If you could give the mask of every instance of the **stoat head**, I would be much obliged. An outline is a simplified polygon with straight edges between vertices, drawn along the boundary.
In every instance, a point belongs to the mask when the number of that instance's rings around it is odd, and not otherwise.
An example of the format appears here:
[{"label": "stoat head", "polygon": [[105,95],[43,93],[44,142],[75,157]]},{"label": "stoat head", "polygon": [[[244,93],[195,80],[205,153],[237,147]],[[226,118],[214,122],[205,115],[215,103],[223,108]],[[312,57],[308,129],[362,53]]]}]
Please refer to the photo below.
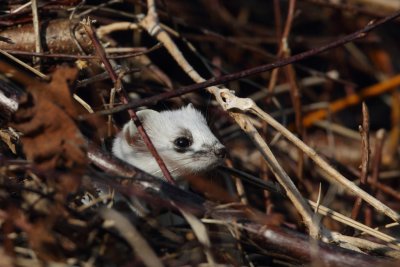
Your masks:
[{"label": "stoat head", "polygon": [[[226,153],[226,149],[218,140],[210,130],[203,115],[190,104],[178,110],[158,112],[153,110],[144,110],[137,112],[137,114],[155,147],[167,166],[173,177],[176,178],[195,173],[206,171],[213,168],[222,163]],[[121,133],[114,143],[113,150],[114,154],[124,160],[156,176],[163,177],[160,169],[141,138],[133,122],[128,122]],[[118,141],[118,138],[123,139]]]}]

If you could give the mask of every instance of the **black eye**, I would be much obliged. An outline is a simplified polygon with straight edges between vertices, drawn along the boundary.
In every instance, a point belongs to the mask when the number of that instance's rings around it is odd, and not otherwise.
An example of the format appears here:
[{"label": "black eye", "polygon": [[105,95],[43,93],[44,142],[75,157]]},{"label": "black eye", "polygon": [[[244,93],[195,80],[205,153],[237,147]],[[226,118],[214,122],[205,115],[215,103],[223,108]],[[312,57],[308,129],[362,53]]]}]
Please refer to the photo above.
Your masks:
[{"label": "black eye", "polygon": [[181,149],[188,148],[191,144],[192,143],[190,139],[186,137],[180,137],[176,139],[175,139],[174,143],[176,147]]}]

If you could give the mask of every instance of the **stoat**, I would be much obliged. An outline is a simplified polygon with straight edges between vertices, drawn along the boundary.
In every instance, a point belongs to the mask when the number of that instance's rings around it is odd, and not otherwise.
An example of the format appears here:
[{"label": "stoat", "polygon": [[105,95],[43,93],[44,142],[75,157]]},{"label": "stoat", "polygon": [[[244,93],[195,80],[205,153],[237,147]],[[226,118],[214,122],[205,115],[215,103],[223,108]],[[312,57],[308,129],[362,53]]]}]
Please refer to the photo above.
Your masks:
[{"label": "stoat", "polygon": [[[190,104],[177,110],[159,112],[152,110],[143,110],[136,112],[139,118],[156,149],[166,165],[172,176],[176,179],[192,174],[206,171],[211,169],[222,163],[226,153],[226,149],[213,134],[209,128],[203,115]],[[153,175],[163,179],[162,173],[157,163],[147,148],[139,134],[133,121],[129,121],[124,125],[122,130],[115,138],[112,149],[113,154],[119,158]]]}]

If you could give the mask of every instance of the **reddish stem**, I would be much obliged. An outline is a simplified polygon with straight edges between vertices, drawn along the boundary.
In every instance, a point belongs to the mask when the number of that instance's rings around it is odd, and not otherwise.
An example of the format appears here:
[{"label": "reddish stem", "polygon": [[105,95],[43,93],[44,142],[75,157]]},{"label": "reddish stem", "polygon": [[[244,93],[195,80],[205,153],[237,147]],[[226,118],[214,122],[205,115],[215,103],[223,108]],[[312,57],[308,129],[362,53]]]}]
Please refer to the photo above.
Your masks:
[{"label": "reddish stem", "polygon": [[[120,100],[125,105],[129,103],[128,96],[126,92],[122,86],[121,82],[118,76],[112,67],[108,59],[103,47],[98,39],[96,35],[95,30],[90,22],[88,25],[84,24],[85,29],[89,36],[92,41],[96,51],[102,61],[114,84],[114,86],[119,94]],[[140,135],[145,143],[148,149],[157,162],[164,176],[169,183],[175,184],[175,182],[166,166],[164,162],[155,148],[151,140],[145,130],[142,124],[135,111],[131,107],[128,112],[132,120],[136,126]]]}]

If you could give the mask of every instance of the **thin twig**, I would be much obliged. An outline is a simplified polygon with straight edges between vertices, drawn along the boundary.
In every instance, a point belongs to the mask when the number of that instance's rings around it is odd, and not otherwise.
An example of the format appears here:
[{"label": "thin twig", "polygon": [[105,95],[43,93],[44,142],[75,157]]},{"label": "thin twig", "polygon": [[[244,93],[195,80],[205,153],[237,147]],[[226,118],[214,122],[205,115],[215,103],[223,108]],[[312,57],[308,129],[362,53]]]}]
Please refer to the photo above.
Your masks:
[{"label": "thin twig", "polygon": [[[46,58],[55,58],[76,59],[95,59],[100,58],[96,55],[77,55],[71,54],[51,53],[41,53],[33,52],[21,51],[4,49],[6,50],[3,50],[11,54],[23,56],[45,57]],[[149,53],[158,49],[162,47],[162,45],[161,44],[157,44],[152,47],[148,49],[142,48],[134,48],[140,51],[139,52],[129,53],[124,54],[120,55],[107,55],[106,57],[109,59],[121,59],[140,56]]]},{"label": "thin twig", "polygon": [[370,178],[372,185],[372,194],[374,194],[377,192],[377,188],[374,184],[378,183],[379,174],[382,158],[382,152],[386,133],[384,129],[381,129],[377,131],[375,141],[374,155],[372,163],[371,180]]},{"label": "thin twig", "polygon": [[41,72],[37,70],[29,65],[25,63],[19,59],[10,54],[5,51],[1,49],[0,50],[0,54],[4,55],[5,56],[11,60],[16,62],[18,64],[22,66],[27,69],[27,70],[31,72],[39,77],[44,80],[50,80],[50,78]]},{"label": "thin twig", "polygon": [[[38,1],[36,0],[32,0],[31,2],[33,22],[33,26],[36,38],[35,39],[35,51],[38,53],[42,53],[41,35],[40,32],[40,26],[38,10]],[[36,57],[34,59],[34,64],[39,64],[40,67],[40,58]]]},{"label": "thin twig", "polygon": [[[288,12],[283,33],[278,32],[281,23],[280,20],[280,14],[275,13],[276,21],[277,33],[279,42],[279,46],[277,56],[278,60],[279,59],[290,56],[290,51],[289,47],[288,42],[289,35],[292,27],[293,18],[296,5],[296,0],[290,0],[288,7]],[[268,87],[268,91],[272,94],[276,84],[279,72],[278,67],[272,71]],[[276,7],[276,11],[280,10],[279,5],[279,1],[275,3]]]},{"label": "thin twig", "polygon": [[347,11],[354,13],[357,13],[380,18],[380,17],[384,17],[386,14],[380,10],[374,9],[376,10],[369,9],[365,7],[357,5],[358,4],[351,4],[347,2],[339,2],[331,0],[301,0],[325,7],[335,8],[340,10]]},{"label": "thin twig", "polygon": [[30,6],[32,4],[31,2],[33,1],[30,1],[10,11],[10,14],[15,14]]},{"label": "thin twig", "polygon": [[[395,19],[400,16],[400,10],[378,21],[370,23],[363,28],[326,45],[306,51],[284,59],[268,64],[263,65],[237,72],[210,79],[203,82],[180,88],[179,89],[136,101],[131,102],[109,110],[95,113],[99,115],[107,115],[125,110],[130,108],[134,108],[146,105],[150,105],[162,100],[178,96],[192,92],[212,86],[221,84],[236,80],[256,74],[264,72],[294,63],[312,56],[314,56],[358,39],[365,37],[367,33],[375,29],[375,28]],[[159,29],[158,27],[156,31],[152,30],[158,33]],[[395,76],[400,81],[400,77]],[[189,70],[190,73],[193,70]]]}]

